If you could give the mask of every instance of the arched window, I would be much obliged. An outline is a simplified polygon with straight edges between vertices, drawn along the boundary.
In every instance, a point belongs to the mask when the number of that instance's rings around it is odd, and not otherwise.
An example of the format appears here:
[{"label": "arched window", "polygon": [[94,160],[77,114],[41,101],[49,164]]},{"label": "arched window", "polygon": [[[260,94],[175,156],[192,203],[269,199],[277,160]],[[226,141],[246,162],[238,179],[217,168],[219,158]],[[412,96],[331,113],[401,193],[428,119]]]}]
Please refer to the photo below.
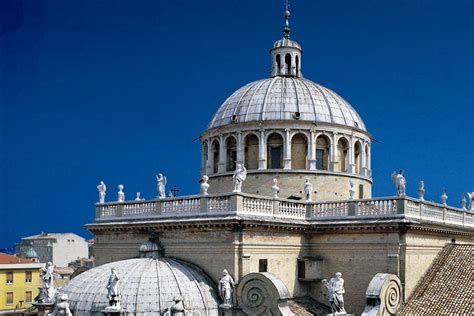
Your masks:
[{"label": "arched window", "polygon": [[257,136],[253,134],[249,134],[245,139],[245,165],[247,169],[258,169],[258,162],[259,144],[259,140]]},{"label": "arched window", "polygon": [[360,142],[357,141],[355,144],[354,149],[354,154],[355,172],[357,174],[361,174],[362,172],[362,150]]},{"label": "arched window", "polygon": [[286,70],[285,75],[290,75],[291,73],[291,53],[290,55],[289,53],[285,55],[285,63],[286,67],[285,72]]},{"label": "arched window", "polygon": [[365,147],[365,167],[367,171],[366,176],[371,174],[369,172],[370,168],[370,162],[369,151],[369,147],[367,144]]},{"label": "arched window", "polygon": [[330,141],[328,137],[324,135],[322,135],[317,137],[316,144],[316,169],[321,170],[329,170],[329,163],[330,145]]},{"label": "arched window", "polygon": [[364,197],[364,186],[361,184],[359,184],[359,199],[363,199]]},{"label": "arched window", "polygon": [[219,150],[219,141],[215,140],[212,143],[212,149],[213,173],[217,173],[218,171],[219,157],[220,159]]},{"label": "arched window", "polygon": [[340,138],[337,144],[338,163],[338,167],[336,171],[347,172],[348,166],[348,146],[349,148],[348,142],[344,137]]},{"label": "arched window", "polygon": [[[203,158],[202,165],[202,169],[205,170],[207,168],[209,156],[208,158],[208,146],[206,141],[202,143],[202,160]],[[207,171],[204,172],[207,173]]]},{"label": "arched window", "polygon": [[281,64],[281,55],[279,54],[276,55],[277,70],[277,74],[280,74]]},{"label": "arched window", "polygon": [[295,60],[296,71],[295,75],[299,76],[300,69],[298,68],[300,67],[299,62],[299,55],[296,55]]},{"label": "arched window", "polygon": [[292,137],[291,144],[291,165],[292,169],[307,169],[307,156],[308,152],[307,150],[308,146],[307,144],[307,140],[304,134],[298,133]]},{"label": "arched window", "polygon": [[283,139],[281,135],[277,133],[273,133],[268,137],[267,144],[267,169],[283,169]]},{"label": "arched window", "polygon": [[236,140],[233,136],[229,136],[226,141],[226,171],[234,171],[236,166],[237,152],[237,144]]}]

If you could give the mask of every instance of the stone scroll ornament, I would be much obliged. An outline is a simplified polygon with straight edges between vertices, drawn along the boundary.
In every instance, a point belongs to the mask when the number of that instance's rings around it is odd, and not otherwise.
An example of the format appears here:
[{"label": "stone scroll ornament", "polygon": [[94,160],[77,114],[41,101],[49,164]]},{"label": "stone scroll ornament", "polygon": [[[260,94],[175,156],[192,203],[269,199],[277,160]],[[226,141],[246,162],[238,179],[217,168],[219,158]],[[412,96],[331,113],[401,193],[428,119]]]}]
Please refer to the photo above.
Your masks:
[{"label": "stone scroll ornament", "polygon": [[396,315],[399,308],[400,308],[402,301],[402,287],[400,279],[395,274],[379,273],[372,278],[366,292],[366,306],[361,316],[389,316]]},{"label": "stone scroll ornament", "polygon": [[285,316],[295,315],[291,311],[288,306],[289,291],[282,281],[282,280],[273,274],[268,272],[261,273],[251,273],[244,276],[237,287],[237,301],[244,315],[262,315]]}]

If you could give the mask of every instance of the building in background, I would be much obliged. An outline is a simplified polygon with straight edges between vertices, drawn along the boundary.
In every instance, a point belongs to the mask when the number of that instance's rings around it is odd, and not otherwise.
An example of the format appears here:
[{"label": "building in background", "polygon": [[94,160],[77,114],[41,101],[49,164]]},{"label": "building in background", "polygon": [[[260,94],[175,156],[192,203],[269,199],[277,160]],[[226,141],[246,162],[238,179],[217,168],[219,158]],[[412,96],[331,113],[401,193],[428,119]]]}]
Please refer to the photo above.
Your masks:
[{"label": "building in background", "polygon": [[24,258],[31,258],[31,256],[36,255],[39,262],[45,263],[50,262],[57,267],[67,267],[69,263],[81,258],[89,258],[89,246],[87,241],[83,238],[73,233],[42,233],[40,234],[22,238],[22,242],[16,246],[16,250],[17,256]]},{"label": "building in background", "polygon": [[38,289],[40,286],[40,269],[45,265],[29,259],[22,258],[2,253],[0,253],[0,314],[12,312],[18,312],[30,306],[34,299],[38,294]]}]

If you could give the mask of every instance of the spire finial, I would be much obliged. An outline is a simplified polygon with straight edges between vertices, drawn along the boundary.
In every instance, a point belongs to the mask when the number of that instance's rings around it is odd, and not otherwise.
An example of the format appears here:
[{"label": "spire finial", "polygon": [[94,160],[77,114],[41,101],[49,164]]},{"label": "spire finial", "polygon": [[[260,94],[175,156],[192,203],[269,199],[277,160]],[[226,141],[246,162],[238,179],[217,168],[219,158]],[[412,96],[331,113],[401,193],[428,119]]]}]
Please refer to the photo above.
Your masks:
[{"label": "spire finial", "polygon": [[284,14],[285,20],[285,25],[283,30],[284,36],[284,38],[290,38],[290,32],[291,30],[289,26],[289,19],[290,15],[289,6],[288,0],[285,0],[285,10]]}]

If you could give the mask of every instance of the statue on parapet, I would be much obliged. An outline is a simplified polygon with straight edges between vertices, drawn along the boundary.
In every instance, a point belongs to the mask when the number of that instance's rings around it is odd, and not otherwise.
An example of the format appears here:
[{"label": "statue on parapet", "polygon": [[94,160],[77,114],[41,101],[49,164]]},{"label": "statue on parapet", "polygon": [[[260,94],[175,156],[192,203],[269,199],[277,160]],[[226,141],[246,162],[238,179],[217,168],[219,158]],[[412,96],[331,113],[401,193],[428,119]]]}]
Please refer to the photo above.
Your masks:
[{"label": "statue on parapet", "polygon": [[242,183],[246,180],[247,172],[247,171],[244,165],[240,163],[237,163],[236,168],[233,175],[233,192],[241,192],[242,190]]},{"label": "statue on parapet", "polygon": [[40,271],[40,277],[42,281],[42,287],[40,288],[39,295],[37,301],[39,303],[53,303],[55,295],[56,295],[57,291],[54,285],[54,279],[55,275],[54,271],[54,267],[52,263],[48,262],[45,267],[42,267]]},{"label": "statue on parapet", "polygon": [[68,295],[63,293],[56,296],[56,302],[54,308],[52,312],[47,315],[49,316],[71,316],[73,315],[70,309],[68,301]]},{"label": "statue on parapet", "polygon": [[203,175],[200,180],[199,182],[200,184],[200,194],[203,195],[209,195],[208,190],[210,186],[208,182],[209,178],[207,175]]},{"label": "statue on parapet", "polygon": [[278,198],[279,196],[278,197],[279,189],[278,182],[277,178],[274,178],[273,181],[273,185],[271,189],[272,189],[272,197],[274,198]]},{"label": "statue on parapet", "polygon": [[354,183],[351,179],[349,183],[350,184],[349,195],[349,199],[351,199],[351,200],[355,198],[355,196],[356,190],[354,186]]},{"label": "statue on parapet", "polygon": [[474,192],[467,192],[467,196],[468,194],[470,204],[469,209],[470,211],[474,211]]},{"label": "statue on parapet", "polygon": [[105,203],[106,190],[106,186],[104,182],[102,181],[100,181],[100,183],[97,187],[99,195],[99,203]]},{"label": "statue on parapet", "polygon": [[107,309],[121,310],[120,301],[120,296],[119,281],[120,279],[115,269],[116,268],[111,268],[111,273],[109,277],[108,283],[106,287],[107,291],[107,297],[109,301],[109,306]]},{"label": "statue on parapet", "polygon": [[398,172],[393,172],[391,178],[392,176],[392,180],[396,187],[397,192],[397,196],[405,196],[406,194],[406,180],[403,174],[403,170],[401,170],[397,173]]},{"label": "statue on parapet", "polygon": [[343,294],[345,294],[344,286],[344,281],[340,272],[338,272],[328,281],[325,279],[322,280],[323,285],[327,286],[328,292],[328,297],[332,313],[346,313],[344,305],[344,301]]},{"label": "statue on parapet", "polygon": [[158,173],[160,174],[156,175],[157,185],[158,198],[162,199],[166,198],[166,187],[167,181],[166,176],[162,175],[164,174]]},{"label": "statue on parapet", "polygon": [[419,181],[418,191],[419,199],[420,201],[424,201],[425,190],[424,181]]},{"label": "statue on parapet", "polygon": [[121,203],[125,201],[125,193],[123,191],[124,187],[125,186],[121,184],[119,185],[118,186],[118,190],[119,188],[118,195],[118,202]]},{"label": "statue on parapet", "polygon": [[232,299],[232,293],[235,286],[235,283],[232,277],[225,268],[222,273],[222,276],[219,282],[219,294],[221,298],[223,301],[223,307],[232,307],[233,304]]},{"label": "statue on parapet", "polygon": [[310,182],[309,178],[306,178],[304,186],[304,198],[306,202],[311,202],[312,200],[313,187],[311,183]]}]

